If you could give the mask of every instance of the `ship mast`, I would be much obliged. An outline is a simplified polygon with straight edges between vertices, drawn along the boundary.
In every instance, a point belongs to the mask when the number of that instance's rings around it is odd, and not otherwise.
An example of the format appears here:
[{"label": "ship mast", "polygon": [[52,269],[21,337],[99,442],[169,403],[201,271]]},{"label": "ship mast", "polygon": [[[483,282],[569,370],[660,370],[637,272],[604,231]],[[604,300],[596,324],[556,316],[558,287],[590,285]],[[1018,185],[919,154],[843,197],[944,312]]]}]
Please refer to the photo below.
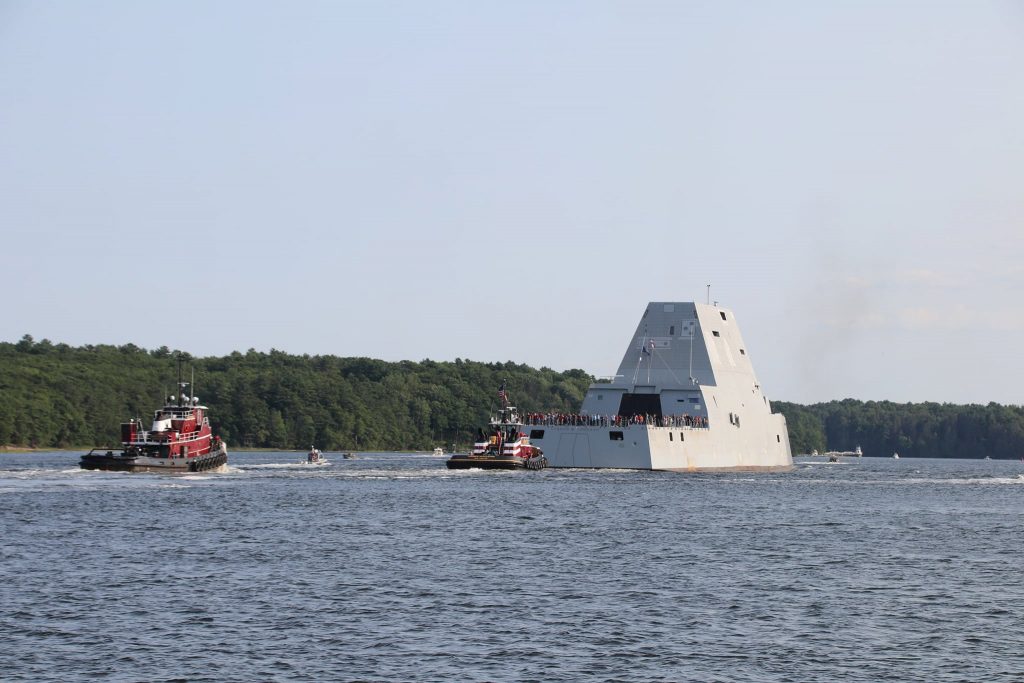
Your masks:
[{"label": "ship mast", "polygon": [[[178,389],[177,402],[178,407],[182,407],[185,402],[185,388],[191,385],[189,383],[183,382],[182,375],[182,360],[180,352],[177,357],[177,364],[178,378],[177,385]],[[194,380],[194,368],[192,368],[193,378]]]}]

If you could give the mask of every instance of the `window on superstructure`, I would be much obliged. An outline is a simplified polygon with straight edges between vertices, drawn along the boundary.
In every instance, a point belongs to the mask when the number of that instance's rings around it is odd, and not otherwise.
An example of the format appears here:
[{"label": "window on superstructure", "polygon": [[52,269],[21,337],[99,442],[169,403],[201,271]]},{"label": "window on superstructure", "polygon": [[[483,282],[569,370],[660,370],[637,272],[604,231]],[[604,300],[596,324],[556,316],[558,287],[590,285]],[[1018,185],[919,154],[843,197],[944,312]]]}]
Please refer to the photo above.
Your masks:
[{"label": "window on superstructure", "polygon": [[716,330],[713,331],[713,336],[718,337],[720,337],[720,332]]},{"label": "window on superstructure", "polygon": [[541,429],[535,429],[530,431],[530,439],[543,439],[544,437],[545,430]]},{"label": "window on superstructure", "polygon": [[620,441],[624,440],[623,432],[619,431],[610,431],[609,436],[610,440],[615,441]]},{"label": "window on superstructure", "polygon": [[672,326],[670,326],[669,334],[670,336],[674,336],[675,334],[675,329],[674,325]]},{"label": "window on superstructure", "polygon": [[745,350],[741,348],[739,351],[741,355],[745,355]]},{"label": "window on superstructure", "polygon": [[726,320],[726,313],[721,311],[720,312],[720,313],[722,320]]}]

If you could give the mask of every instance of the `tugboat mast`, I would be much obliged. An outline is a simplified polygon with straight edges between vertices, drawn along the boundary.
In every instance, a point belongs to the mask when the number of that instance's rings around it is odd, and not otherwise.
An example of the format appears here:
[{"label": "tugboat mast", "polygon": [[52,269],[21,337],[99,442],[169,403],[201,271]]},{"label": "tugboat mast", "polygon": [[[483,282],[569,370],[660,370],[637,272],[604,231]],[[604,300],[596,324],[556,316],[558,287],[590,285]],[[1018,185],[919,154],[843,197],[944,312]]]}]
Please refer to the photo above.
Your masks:
[{"label": "tugboat mast", "polygon": [[[177,357],[177,364],[178,378],[177,385],[178,389],[177,394],[177,403],[178,407],[189,406],[192,404],[191,395],[186,402],[185,389],[191,386],[191,382],[187,383],[183,381],[182,374],[182,360],[180,352]],[[192,369],[192,378],[194,382],[194,366]]]}]

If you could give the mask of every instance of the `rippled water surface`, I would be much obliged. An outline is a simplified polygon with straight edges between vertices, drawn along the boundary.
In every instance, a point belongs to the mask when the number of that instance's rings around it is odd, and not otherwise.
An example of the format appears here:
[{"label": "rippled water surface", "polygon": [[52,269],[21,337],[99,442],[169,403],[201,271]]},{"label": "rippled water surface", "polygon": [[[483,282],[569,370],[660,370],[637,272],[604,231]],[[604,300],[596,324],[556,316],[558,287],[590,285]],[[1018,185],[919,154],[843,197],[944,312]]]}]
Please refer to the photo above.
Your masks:
[{"label": "rippled water surface", "polygon": [[234,453],[226,473],[169,476],[78,471],[76,453],[0,454],[0,680],[9,681],[80,680],[170,681],[335,680],[386,681],[1024,681],[1024,466],[1021,462],[854,459],[838,464],[800,462],[790,474],[686,474],[621,471],[447,472],[442,457],[376,454],[309,467],[299,453]]}]

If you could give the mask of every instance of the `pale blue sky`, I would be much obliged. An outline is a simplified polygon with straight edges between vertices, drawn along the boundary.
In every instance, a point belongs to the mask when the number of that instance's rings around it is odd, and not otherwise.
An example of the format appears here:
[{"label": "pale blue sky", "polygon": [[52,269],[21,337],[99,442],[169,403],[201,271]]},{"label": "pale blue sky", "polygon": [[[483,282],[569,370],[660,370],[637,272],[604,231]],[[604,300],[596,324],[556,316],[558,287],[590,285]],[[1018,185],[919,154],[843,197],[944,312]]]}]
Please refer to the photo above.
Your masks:
[{"label": "pale blue sky", "polygon": [[838,398],[1023,403],[1024,326],[1024,2],[185,2],[0,2],[0,221],[5,265],[0,340],[15,341],[27,333],[56,342],[164,345],[208,356],[249,349],[415,360],[467,358],[612,374],[648,300],[703,300],[708,282],[714,298],[735,311],[763,386],[772,398],[805,402]]}]

